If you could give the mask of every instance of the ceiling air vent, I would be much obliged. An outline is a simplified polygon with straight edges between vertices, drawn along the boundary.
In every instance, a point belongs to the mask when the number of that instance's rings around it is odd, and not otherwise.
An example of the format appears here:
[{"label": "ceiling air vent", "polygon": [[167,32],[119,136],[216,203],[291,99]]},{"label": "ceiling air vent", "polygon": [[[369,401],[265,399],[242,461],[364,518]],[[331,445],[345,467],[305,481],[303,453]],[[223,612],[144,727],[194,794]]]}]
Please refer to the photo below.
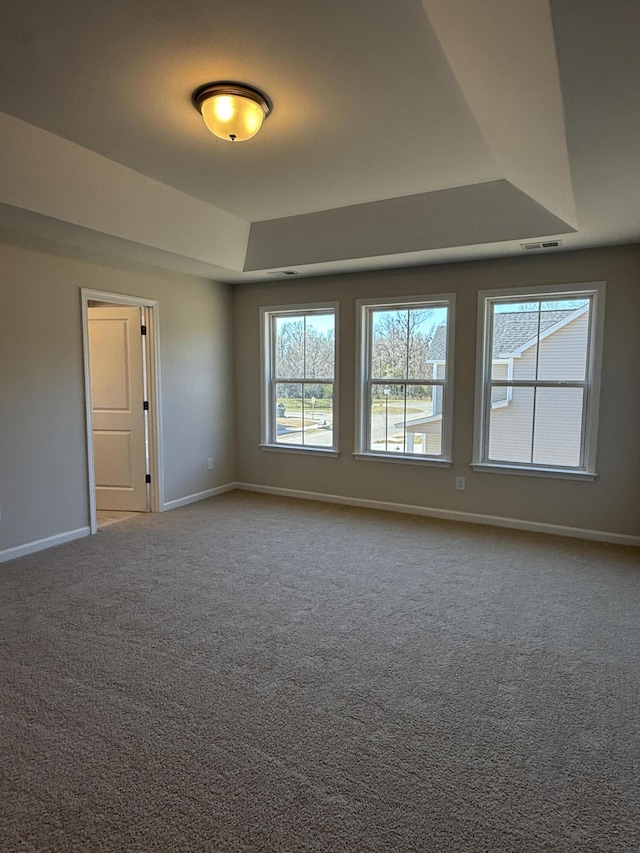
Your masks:
[{"label": "ceiling air vent", "polygon": [[268,275],[277,276],[294,276],[299,274],[298,271],[292,270],[282,270],[280,271],[272,271],[268,273]]},{"label": "ceiling air vent", "polygon": [[562,240],[552,240],[550,241],[546,241],[525,243],[521,243],[521,247],[525,250],[537,250],[544,249],[557,248],[562,245]]}]

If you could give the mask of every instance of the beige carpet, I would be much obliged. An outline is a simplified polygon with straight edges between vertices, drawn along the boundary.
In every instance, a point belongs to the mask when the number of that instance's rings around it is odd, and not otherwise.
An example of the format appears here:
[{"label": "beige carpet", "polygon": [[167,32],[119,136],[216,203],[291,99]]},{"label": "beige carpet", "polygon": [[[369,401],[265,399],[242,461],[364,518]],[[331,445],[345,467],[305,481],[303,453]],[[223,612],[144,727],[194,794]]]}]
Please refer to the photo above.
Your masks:
[{"label": "beige carpet", "polygon": [[640,850],[639,721],[640,554],[633,549],[233,492],[174,512],[127,520],[89,538],[0,566],[0,739],[0,851],[429,851],[459,853],[628,853]]}]

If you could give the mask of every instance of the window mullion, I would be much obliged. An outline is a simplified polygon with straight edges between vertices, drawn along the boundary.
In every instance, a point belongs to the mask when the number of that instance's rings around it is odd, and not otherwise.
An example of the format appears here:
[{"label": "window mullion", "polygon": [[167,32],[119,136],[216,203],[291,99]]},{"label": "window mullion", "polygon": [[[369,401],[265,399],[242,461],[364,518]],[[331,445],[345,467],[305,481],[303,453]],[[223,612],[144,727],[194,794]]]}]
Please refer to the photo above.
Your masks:
[{"label": "window mullion", "polygon": [[406,346],[405,353],[406,351],[405,362],[405,368],[404,375],[407,379],[409,375],[410,351],[410,309],[407,309],[406,337]]},{"label": "window mullion", "polygon": [[[533,464],[534,458],[535,439],[536,429],[537,390],[539,386],[536,384],[533,388],[532,430],[531,434],[530,463]],[[542,301],[538,301],[537,324],[536,355],[535,375],[536,383],[539,381],[540,350],[540,340]]]},{"label": "window mullion", "polygon": [[585,386],[582,402],[582,423],[580,447],[580,461],[581,467],[585,468],[587,463],[586,456],[586,448],[588,424],[588,408],[589,388]]},{"label": "window mullion", "polygon": [[306,388],[305,381],[307,374],[307,367],[306,363],[307,353],[307,317],[306,314],[303,318],[303,360],[302,373],[303,379],[301,383],[301,425],[302,445],[304,446],[306,442],[306,421],[305,416]]},{"label": "window mullion", "polygon": [[482,391],[482,420],[480,429],[481,457],[484,462],[490,458],[490,423],[491,403],[492,357],[494,345],[495,303],[487,302],[485,306],[483,333],[484,337],[483,364],[482,368],[484,384]]},{"label": "window mullion", "polygon": [[269,384],[269,409],[270,407],[268,422],[268,439],[270,443],[275,442],[277,435],[277,380],[273,377],[272,377]]},{"label": "window mullion", "polygon": [[269,325],[269,366],[268,364],[270,386],[269,405],[270,410],[267,414],[267,421],[268,439],[269,443],[275,443],[277,439],[277,334],[276,317],[271,314]]},{"label": "window mullion", "polygon": [[485,383],[491,387],[536,387],[565,388],[569,387],[588,388],[589,383],[584,380],[536,380],[532,379],[518,380],[498,379],[496,380],[490,379]]}]

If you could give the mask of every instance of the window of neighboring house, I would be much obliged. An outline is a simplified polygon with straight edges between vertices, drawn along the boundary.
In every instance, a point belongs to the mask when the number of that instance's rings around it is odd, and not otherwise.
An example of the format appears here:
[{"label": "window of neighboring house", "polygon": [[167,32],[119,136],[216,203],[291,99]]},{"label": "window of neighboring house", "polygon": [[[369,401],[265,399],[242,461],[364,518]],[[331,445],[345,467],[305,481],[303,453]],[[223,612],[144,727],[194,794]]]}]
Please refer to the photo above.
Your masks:
[{"label": "window of neighboring house", "polygon": [[563,476],[595,476],[596,434],[604,304],[604,283],[519,291],[481,292],[479,301],[478,394],[476,405],[476,440],[474,463],[476,467]]},{"label": "window of neighboring house", "polygon": [[263,367],[262,443],[265,447],[326,453],[336,451],[337,439],[335,378],[336,372],[336,328],[337,306],[332,304],[261,308]]},{"label": "window of neighboring house", "polygon": [[444,296],[387,301],[371,300],[359,302],[361,359],[357,420],[358,426],[356,456],[449,465],[451,457],[452,371],[454,294]]},{"label": "window of neighboring house", "polygon": [[[508,405],[512,398],[512,388],[509,386],[499,386],[497,385],[492,388],[491,397],[491,402],[492,408]],[[513,360],[503,361],[498,359],[494,361],[492,368],[492,377],[494,380],[503,379],[511,379],[513,370]]]}]

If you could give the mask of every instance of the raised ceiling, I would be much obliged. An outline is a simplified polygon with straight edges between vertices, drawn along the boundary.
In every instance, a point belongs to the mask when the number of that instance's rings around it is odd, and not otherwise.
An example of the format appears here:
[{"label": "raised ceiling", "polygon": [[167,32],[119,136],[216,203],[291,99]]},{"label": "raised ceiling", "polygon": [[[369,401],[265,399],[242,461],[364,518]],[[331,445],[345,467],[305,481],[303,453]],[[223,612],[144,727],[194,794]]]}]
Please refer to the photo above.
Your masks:
[{"label": "raised ceiling", "polygon": [[[288,0],[184,0],[180,4],[147,0],[93,4],[72,0],[4,0],[0,16],[0,228],[232,282],[260,280],[292,268],[304,275],[512,254],[532,240],[559,238],[564,249],[640,240],[640,113],[638,109],[640,10],[637,0],[482,0],[312,0],[294,5]],[[219,79],[235,79],[263,88],[275,106],[258,137],[246,143],[230,144],[212,138],[189,100],[197,85]]]}]

